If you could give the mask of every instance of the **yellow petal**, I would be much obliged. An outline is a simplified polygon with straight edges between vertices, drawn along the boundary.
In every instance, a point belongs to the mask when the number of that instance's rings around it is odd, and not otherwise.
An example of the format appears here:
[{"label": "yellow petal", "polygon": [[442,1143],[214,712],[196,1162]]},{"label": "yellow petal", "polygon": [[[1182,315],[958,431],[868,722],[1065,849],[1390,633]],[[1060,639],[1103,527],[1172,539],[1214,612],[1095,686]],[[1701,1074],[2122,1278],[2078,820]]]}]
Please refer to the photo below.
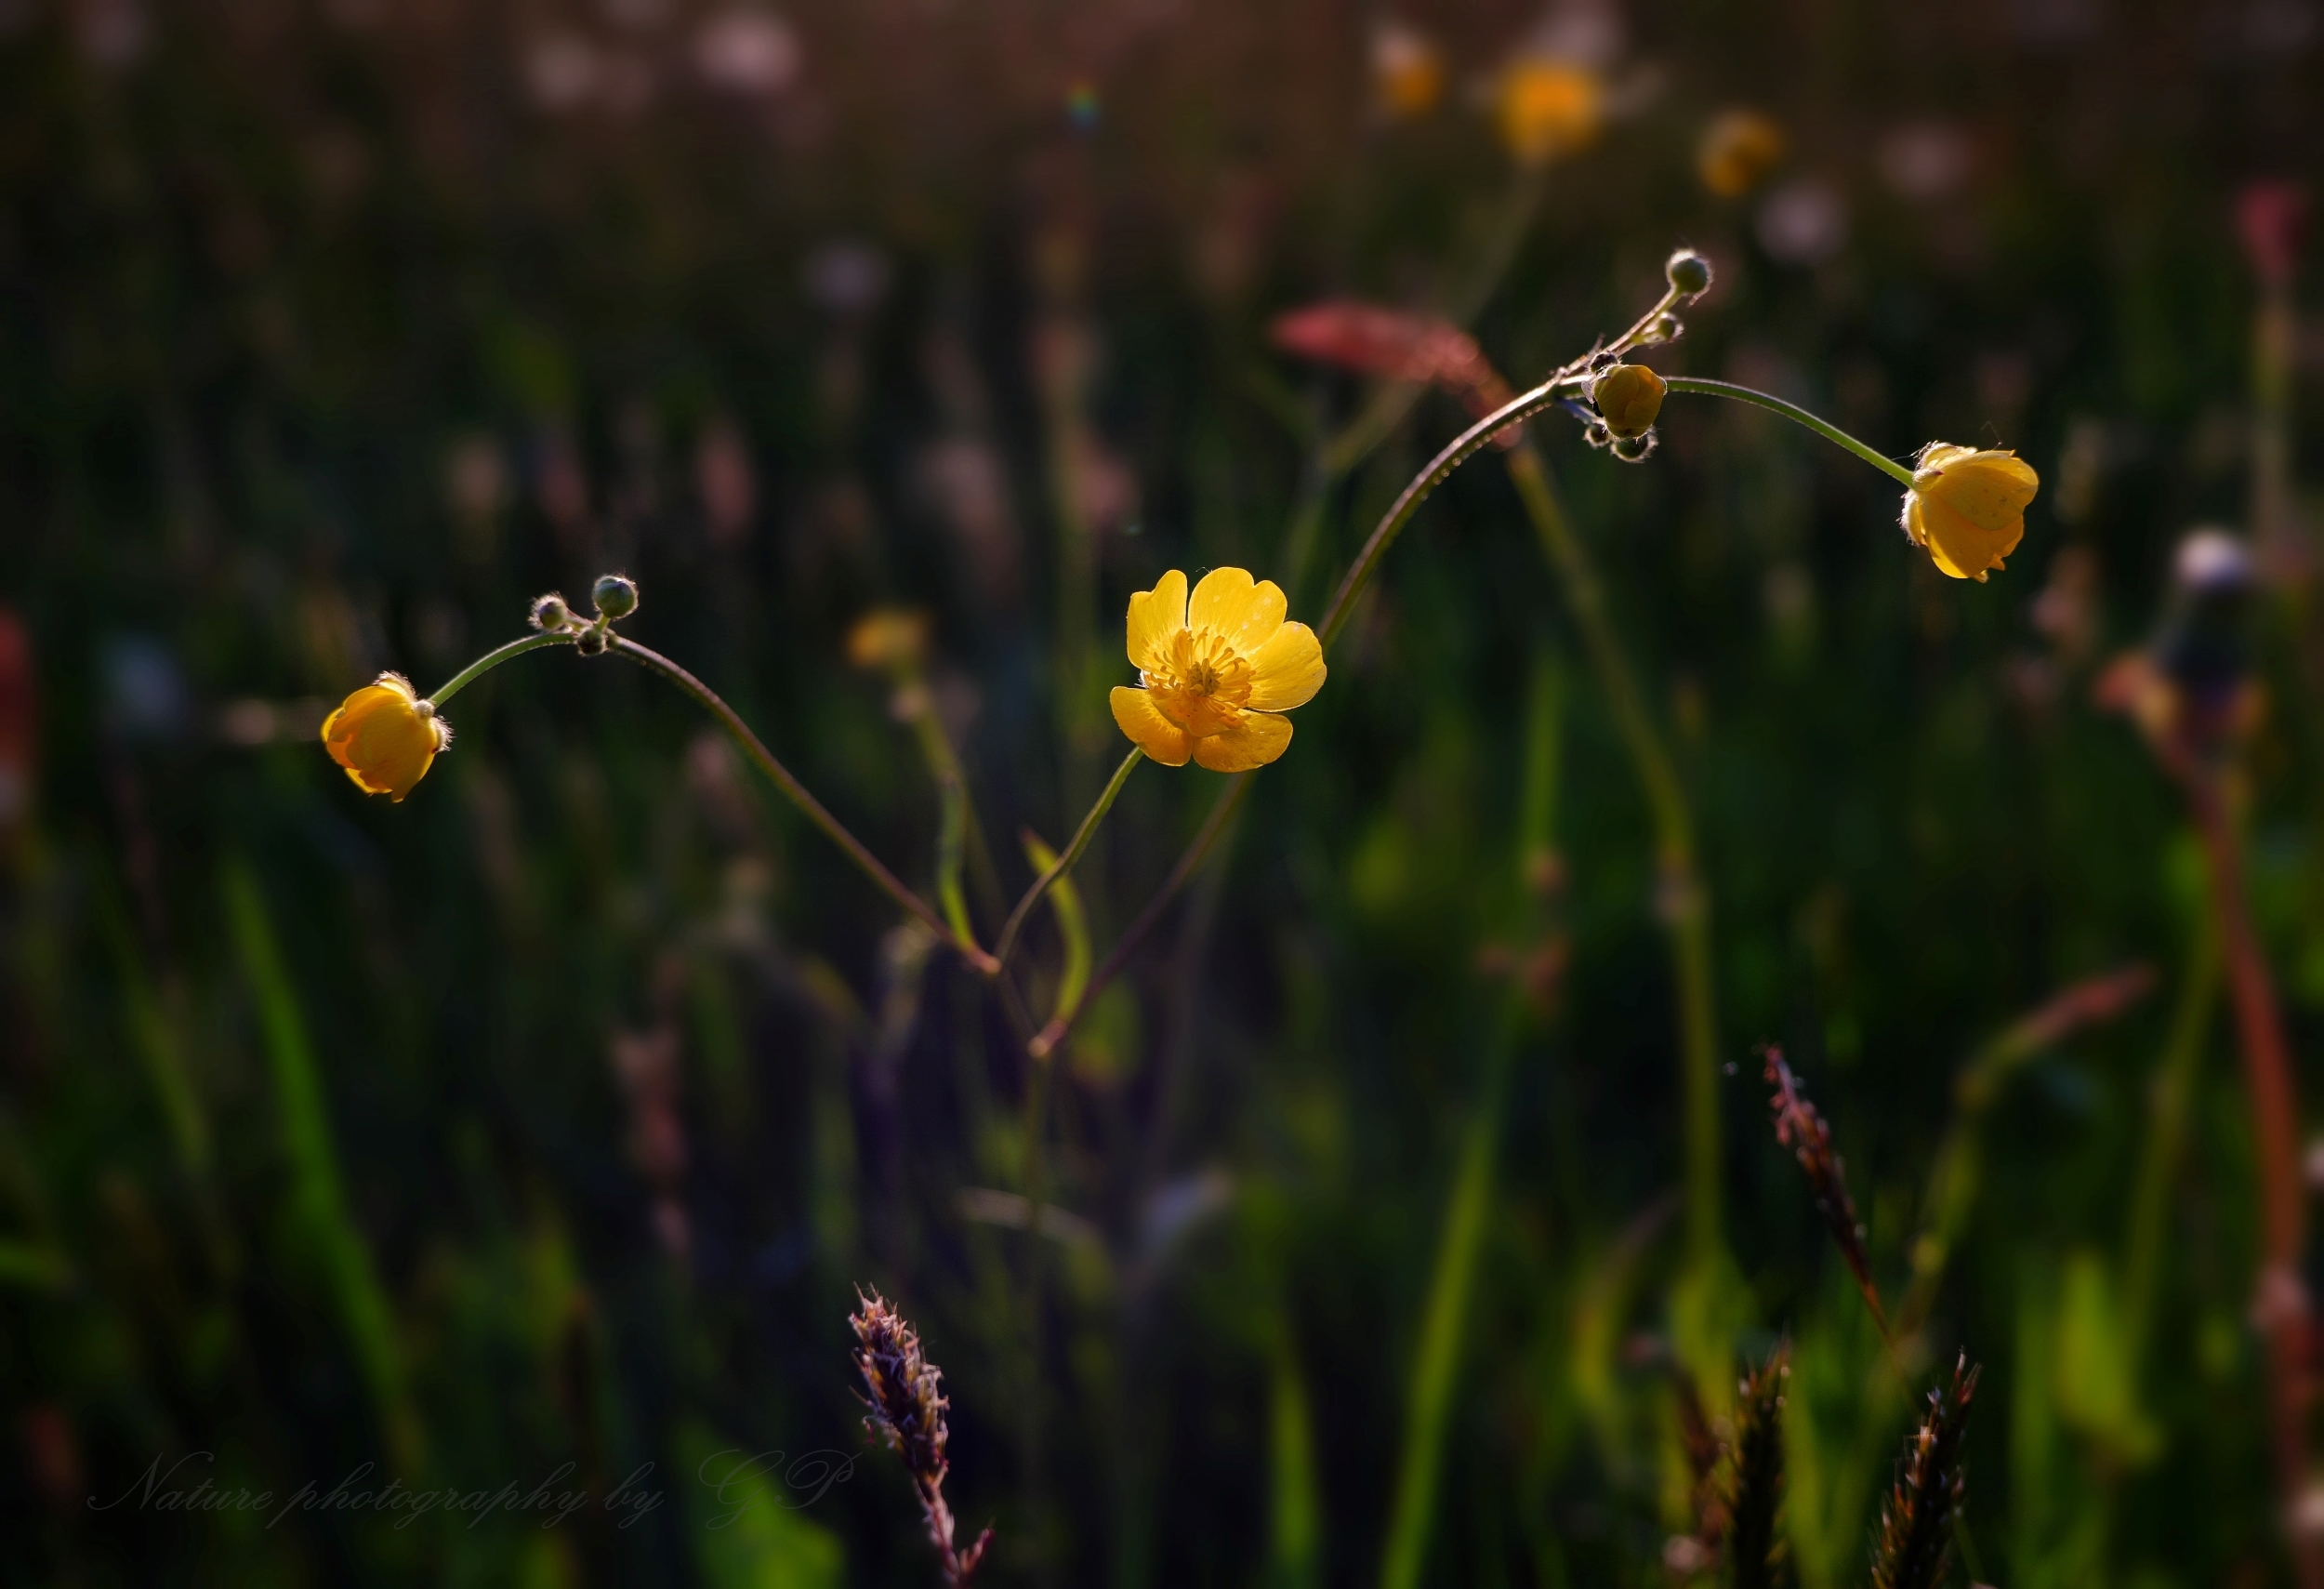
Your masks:
[{"label": "yellow petal", "polygon": [[324,722],[320,735],[327,750],[364,793],[387,794],[399,804],[428,771],[435,755],[449,744],[449,731],[438,717],[420,715],[416,695],[408,682],[395,674],[382,674],[376,682],[351,694]]},{"label": "yellow petal", "polygon": [[1252,670],[1250,693],[1244,706],[1261,712],[1282,711],[1303,705],[1316,695],[1327,675],[1319,641],[1308,625],[1286,622],[1250,657]]},{"label": "yellow petal", "polygon": [[1264,712],[1246,712],[1236,725],[1218,734],[1194,739],[1192,748],[1195,761],[1205,768],[1221,773],[1246,772],[1271,763],[1282,755],[1292,738],[1293,727],[1288,719]]},{"label": "yellow petal", "polygon": [[1943,504],[1983,531],[1998,533],[2015,527],[2022,532],[2022,515],[2039,491],[2039,477],[2030,466],[2006,451],[1962,453],[1958,450],[1941,460],[1926,457],[1915,473],[1913,490],[1924,497]]},{"label": "yellow petal", "polygon": [[1282,623],[1288,604],[1283,591],[1271,581],[1255,583],[1248,571],[1235,566],[1213,569],[1195,587],[1185,620],[1190,628],[1213,629],[1228,640],[1237,652],[1248,656],[1263,645]]},{"label": "yellow petal", "polygon": [[1180,629],[1186,627],[1187,582],[1182,571],[1171,570],[1163,575],[1152,589],[1133,594],[1129,604],[1127,627],[1127,648],[1129,663],[1142,671],[1155,669],[1159,649]]},{"label": "yellow petal", "polygon": [[2003,559],[2016,549],[2023,536],[2023,517],[2013,520],[1999,530],[1989,530],[1972,522],[1944,501],[1932,498],[1921,502],[1921,524],[1933,563],[1950,577],[1984,580],[1988,570],[2005,567]]},{"label": "yellow petal", "polygon": [[1110,692],[1110,705],[1116,724],[1149,758],[1167,766],[1182,766],[1188,761],[1192,737],[1158,712],[1146,690],[1118,685]]}]

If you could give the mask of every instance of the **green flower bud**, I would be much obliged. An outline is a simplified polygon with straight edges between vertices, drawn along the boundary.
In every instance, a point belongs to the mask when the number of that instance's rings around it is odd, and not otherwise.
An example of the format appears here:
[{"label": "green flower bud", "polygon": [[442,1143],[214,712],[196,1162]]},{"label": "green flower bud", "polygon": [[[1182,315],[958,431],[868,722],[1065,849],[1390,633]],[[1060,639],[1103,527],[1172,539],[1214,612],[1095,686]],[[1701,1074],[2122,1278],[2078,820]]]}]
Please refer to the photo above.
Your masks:
[{"label": "green flower bud", "polygon": [[1672,255],[1666,264],[1666,275],[1671,286],[1689,298],[1698,297],[1709,289],[1713,278],[1711,267],[1707,258],[1690,249],[1681,249]]},{"label": "green flower bud", "polygon": [[598,613],[606,620],[619,620],[635,612],[639,604],[639,590],[635,582],[624,575],[609,574],[599,576],[594,585],[591,594]]},{"label": "green flower bud", "polygon": [[551,632],[563,630],[573,623],[573,613],[561,594],[549,593],[537,598],[532,605],[529,621],[534,629]]},{"label": "green flower bud", "polygon": [[1657,435],[1651,429],[1640,435],[1632,437],[1618,437],[1612,444],[1611,450],[1616,457],[1626,462],[1642,462],[1653,453],[1657,442]]},{"label": "green flower bud", "polygon": [[575,638],[575,648],[582,655],[596,656],[605,653],[609,645],[608,632],[602,625],[595,625],[583,629]]},{"label": "green flower bud", "polygon": [[1591,398],[1612,436],[1618,439],[1640,437],[1654,427],[1665,392],[1665,383],[1654,371],[1643,365],[1619,364],[1601,374],[1591,385]]}]

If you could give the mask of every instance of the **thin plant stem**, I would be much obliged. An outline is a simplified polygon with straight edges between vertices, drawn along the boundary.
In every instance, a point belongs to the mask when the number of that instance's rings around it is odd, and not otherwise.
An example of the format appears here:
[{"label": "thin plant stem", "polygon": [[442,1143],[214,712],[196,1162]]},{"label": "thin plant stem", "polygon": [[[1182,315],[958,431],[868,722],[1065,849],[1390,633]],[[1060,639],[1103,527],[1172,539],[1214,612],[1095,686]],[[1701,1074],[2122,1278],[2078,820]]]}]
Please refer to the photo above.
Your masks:
[{"label": "thin plant stem", "polygon": [[[2251,923],[2238,836],[2223,773],[2199,764],[2188,769],[2183,781],[2203,854],[2211,904],[2237,1020],[2259,1161],[2262,1229],[2265,1258],[2254,1310],[2268,1339],[2276,1455],[2286,1506],[2297,1504],[2307,1485],[2308,1313],[2299,1272],[2303,1250],[2304,1197],[2300,1171],[2298,1103],[2288,1047],[2267,968]],[[2304,1589],[2324,1589],[2324,1543],[2304,1535],[2294,1539],[2295,1562]]]},{"label": "thin plant stem", "polygon": [[1067,849],[1031,884],[1011,912],[992,951],[993,967],[989,974],[997,974],[1007,963],[1023,926],[1036,906],[1057,881],[1070,872],[1085,852],[1135,766],[1142,759],[1142,751],[1133,746],[1082,821]]},{"label": "thin plant stem", "polygon": [[1252,774],[1235,774],[1194,839],[1162,885],[1089,980],[1079,1000],[1070,1008],[1059,1010],[1027,1047],[1035,1060],[1046,1060],[1064,1039],[1074,1024],[1121,971],[1180,890],[1199,867],[1208,853],[1249,792]]},{"label": "thin plant stem", "polygon": [[1685,1129],[1687,1229],[1691,1250],[1700,1258],[1716,1247],[1722,1151],[1717,1113],[1717,1031],[1708,892],[1697,872],[1694,822],[1683,786],[1612,620],[1597,571],[1557,497],[1538,451],[1528,437],[1509,452],[1505,465],[1563,589],[1650,812],[1657,846],[1658,911],[1670,941],[1676,994]]},{"label": "thin plant stem", "polygon": [[860,841],[801,784],[715,691],[676,662],[621,635],[609,635],[610,649],[664,676],[712,714],[759,769],[806,816],[893,901],[921,921],[979,971],[987,972],[993,958],[971,941],[957,935],[943,915],[900,880]]},{"label": "thin plant stem", "polygon": [[1668,391],[1719,396],[1770,410],[1796,422],[1883,471],[1909,488],[1913,483],[1913,471],[1804,408],[1749,386],[1702,377],[1669,377],[1664,380]]},{"label": "thin plant stem", "polygon": [[961,882],[967,831],[970,825],[969,800],[964,775],[948,739],[935,715],[932,704],[923,705],[916,720],[917,735],[937,788],[940,804],[936,878],[938,899],[957,938],[973,944],[975,939]]},{"label": "thin plant stem", "polygon": [[427,698],[439,708],[480,676],[513,657],[555,644],[574,644],[574,633],[560,629],[552,629],[526,636],[503,645],[477,658]]},{"label": "thin plant stem", "polygon": [[1353,603],[1367,585],[1388,550],[1428,497],[1460,466],[1493,441],[1503,430],[1561,403],[1574,377],[1564,372],[1522,393],[1469,428],[1446,447],[1400,492],[1353,562],[1317,628],[1318,637],[1327,651],[1351,616]]}]

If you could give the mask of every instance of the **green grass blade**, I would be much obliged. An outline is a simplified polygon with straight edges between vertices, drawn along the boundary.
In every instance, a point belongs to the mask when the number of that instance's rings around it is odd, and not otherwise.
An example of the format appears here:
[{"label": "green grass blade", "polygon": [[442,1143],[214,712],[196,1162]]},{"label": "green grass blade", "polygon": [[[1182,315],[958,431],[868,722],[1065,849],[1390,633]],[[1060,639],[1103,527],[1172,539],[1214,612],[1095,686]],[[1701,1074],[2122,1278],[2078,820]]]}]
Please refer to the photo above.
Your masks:
[{"label": "green grass blade", "polygon": [[278,1105],[282,1148],[291,1169],[291,1218],[329,1291],[398,1461],[410,1472],[417,1458],[417,1425],[405,1394],[394,1323],[365,1238],[347,1210],[338,1161],[326,1113],[313,1046],[257,882],[245,861],[229,860],[220,881],[231,932],[255,1005]]}]

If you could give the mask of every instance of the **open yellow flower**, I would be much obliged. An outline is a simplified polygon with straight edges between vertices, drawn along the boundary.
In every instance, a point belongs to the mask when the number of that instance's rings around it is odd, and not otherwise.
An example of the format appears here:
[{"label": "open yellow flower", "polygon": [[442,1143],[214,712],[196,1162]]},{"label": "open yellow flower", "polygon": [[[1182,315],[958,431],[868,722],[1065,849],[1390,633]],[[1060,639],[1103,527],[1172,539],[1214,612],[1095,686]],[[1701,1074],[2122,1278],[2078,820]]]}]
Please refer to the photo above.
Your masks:
[{"label": "open yellow flower", "polygon": [[1140,670],[1141,687],[1118,686],[1111,692],[1111,709],[1119,727],[1149,758],[1169,766],[1183,765],[1190,759],[1213,771],[1235,774],[1265,765],[1280,757],[1292,738],[1292,724],[1280,714],[1312,700],[1327,676],[1320,643],[1307,625],[1284,621],[1287,599],[1272,581],[1256,582],[1245,569],[1229,567],[1211,570],[1189,593],[1185,575],[1174,569],[1165,574],[1153,589],[1132,595],[1127,619],[1128,659]]},{"label": "open yellow flower", "polygon": [[375,682],[352,693],[324,722],[320,735],[326,749],[359,788],[369,794],[386,794],[400,804],[424,775],[437,754],[449,747],[453,734],[431,704],[421,700],[409,682],[398,673],[383,672]]},{"label": "open yellow flower", "polygon": [[1921,455],[1903,507],[1902,524],[1912,542],[1928,550],[1937,568],[1952,577],[1986,581],[1988,570],[2005,567],[2003,559],[2016,548],[2024,534],[2023,513],[2040,489],[2037,472],[2010,450],[1975,450],[1948,444],[1931,444]]}]

